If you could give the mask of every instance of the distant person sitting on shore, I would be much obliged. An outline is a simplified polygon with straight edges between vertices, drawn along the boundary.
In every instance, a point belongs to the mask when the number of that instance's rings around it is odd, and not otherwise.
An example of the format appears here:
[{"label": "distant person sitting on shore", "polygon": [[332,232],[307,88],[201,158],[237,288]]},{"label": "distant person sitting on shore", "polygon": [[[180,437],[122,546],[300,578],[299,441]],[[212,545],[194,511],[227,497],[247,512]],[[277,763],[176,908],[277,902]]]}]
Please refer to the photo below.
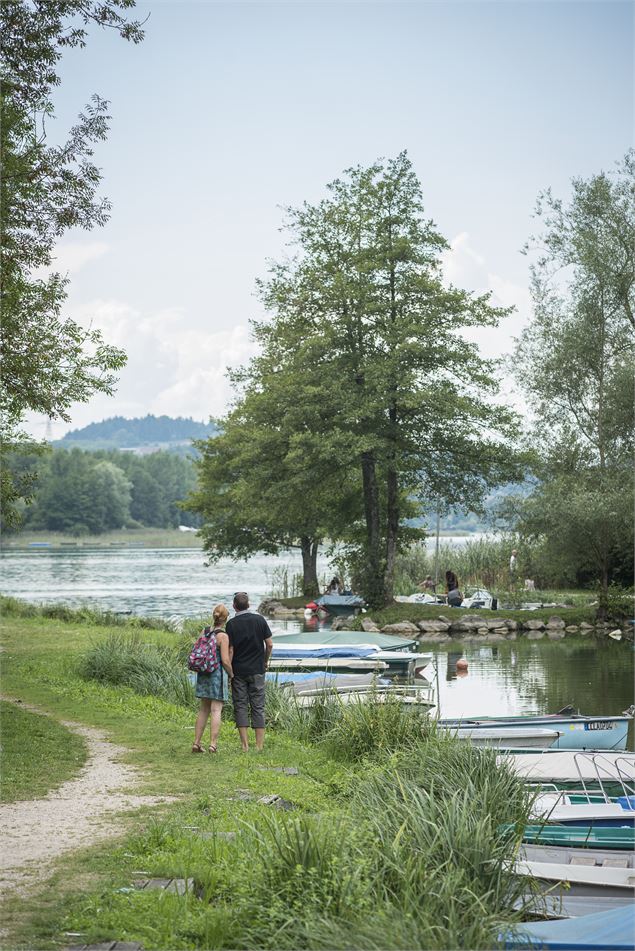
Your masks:
[{"label": "distant person sitting on shore", "polygon": [[455,607],[460,607],[463,599],[463,596],[459,589],[458,579],[456,575],[453,571],[449,570],[445,573],[446,584],[447,600],[448,606]]},{"label": "distant person sitting on shore", "polygon": [[205,671],[197,670],[196,697],[200,699],[200,707],[195,726],[195,737],[192,749],[192,753],[204,753],[201,741],[208,720],[211,714],[209,753],[216,753],[223,705],[229,699],[228,695],[227,680],[232,681],[233,675],[228,635],[223,631],[229,613],[224,604],[218,604],[213,611],[213,628],[206,628],[197,642],[196,649],[200,644],[199,655],[205,654],[208,661],[206,665],[214,669]]},{"label": "distant person sitting on shore", "polygon": [[336,575],[328,585],[325,593],[333,595],[337,595],[342,593],[343,589],[340,579]]},{"label": "distant person sitting on shore", "polygon": [[265,673],[273,647],[271,632],[268,623],[262,615],[250,612],[248,595],[244,592],[239,592],[234,595],[233,605],[236,614],[226,625],[227,632],[232,650],[232,665],[233,669],[232,692],[235,720],[239,733],[243,752],[247,752],[249,748],[248,729],[250,712],[252,728],[255,732],[257,750],[262,752],[265,735]]},{"label": "distant person sitting on shore", "polygon": [[423,581],[418,586],[419,590],[435,594],[436,590],[436,585],[433,580],[431,575],[427,575]]}]

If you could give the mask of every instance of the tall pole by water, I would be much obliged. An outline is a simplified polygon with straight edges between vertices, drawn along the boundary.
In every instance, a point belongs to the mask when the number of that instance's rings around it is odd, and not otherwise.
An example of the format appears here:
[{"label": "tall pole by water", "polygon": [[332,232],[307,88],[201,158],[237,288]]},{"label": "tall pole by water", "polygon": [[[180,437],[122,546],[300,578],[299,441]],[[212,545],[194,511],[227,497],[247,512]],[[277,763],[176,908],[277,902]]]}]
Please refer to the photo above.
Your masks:
[{"label": "tall pole by water", "polygon": [[436,534],[435,557],[435,592],[438,584],[439,578],[439,547],[440,525],[440,511],[437,507],[436,526]]}]

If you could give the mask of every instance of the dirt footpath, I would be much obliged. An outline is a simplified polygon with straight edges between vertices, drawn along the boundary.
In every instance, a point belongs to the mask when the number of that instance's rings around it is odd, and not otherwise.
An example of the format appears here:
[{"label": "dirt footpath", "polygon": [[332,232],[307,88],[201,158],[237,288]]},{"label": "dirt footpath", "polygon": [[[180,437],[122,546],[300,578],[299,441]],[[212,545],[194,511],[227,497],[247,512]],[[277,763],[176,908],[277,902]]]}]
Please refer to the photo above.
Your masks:
[{"label": "dirt footpath", "polygon": [[[109,742],[102,732],[73,722],[61,721],[66,728],[84,738],[88,752],[88,759],[76,778],[49,792],[44,799],[0,804],[0,839],[2,846],[0,857],[0,891],[23,892],[49,875],[56,859],[67,852],[90,845],[118,834],[122,829],[115,817],[116,813],[175,800],[170,798],[134,795],[134,787],[139,784],[140,774],[136,768],[119,762],[127,750]],[[45,711],[21,702],[20,707],[41,715],[49,715]]]}]

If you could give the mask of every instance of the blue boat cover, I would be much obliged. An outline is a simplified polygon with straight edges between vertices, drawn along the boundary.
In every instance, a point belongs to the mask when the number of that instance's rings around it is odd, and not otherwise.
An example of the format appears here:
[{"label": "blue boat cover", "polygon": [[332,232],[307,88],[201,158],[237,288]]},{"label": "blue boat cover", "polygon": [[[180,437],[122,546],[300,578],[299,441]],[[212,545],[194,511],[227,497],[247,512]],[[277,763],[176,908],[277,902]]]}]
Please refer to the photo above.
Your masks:
[{"label": "blue boat cover", "polygon": [[324,647],[315,649],[307,648],[290,648],[278,647],[274,644],[272,655],[273,659],[285,659],[298,658],[302,659],[331,658],[365,658],[374,655],[376,652],[374,648],[365,647]]},{"label": "blue boat cover", "polygon": [[316,603],[325,607],[331,606],[336,607],[336,606],[361,607],[365,605],[364,599],[356,595],[344,595],[326,594],[318,598]]},{"label": "blue boat cover", "polygon": [[629,903],[618,909],[574,918],[525,924],[519,925],[514,934],[504,935],[504,947],[508,949],[519,949],[542,948],[557,951],[633,951],[635,944],[635,903]]}]

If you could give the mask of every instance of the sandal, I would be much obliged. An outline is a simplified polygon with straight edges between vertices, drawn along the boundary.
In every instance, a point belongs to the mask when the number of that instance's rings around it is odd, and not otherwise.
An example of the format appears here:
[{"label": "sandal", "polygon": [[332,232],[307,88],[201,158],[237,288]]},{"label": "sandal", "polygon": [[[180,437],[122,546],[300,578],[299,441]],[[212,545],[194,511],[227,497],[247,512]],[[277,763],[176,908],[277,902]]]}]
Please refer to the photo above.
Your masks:
[{"label": "sandal", "polygon": [[205,751],[200,744],[194,743],[192,746],[192,753],[204,753]]},{"label": "sandal", "polygon": [[217,753],[217,746],[213,745],[210,745],[208,749],[209,753]]}]

